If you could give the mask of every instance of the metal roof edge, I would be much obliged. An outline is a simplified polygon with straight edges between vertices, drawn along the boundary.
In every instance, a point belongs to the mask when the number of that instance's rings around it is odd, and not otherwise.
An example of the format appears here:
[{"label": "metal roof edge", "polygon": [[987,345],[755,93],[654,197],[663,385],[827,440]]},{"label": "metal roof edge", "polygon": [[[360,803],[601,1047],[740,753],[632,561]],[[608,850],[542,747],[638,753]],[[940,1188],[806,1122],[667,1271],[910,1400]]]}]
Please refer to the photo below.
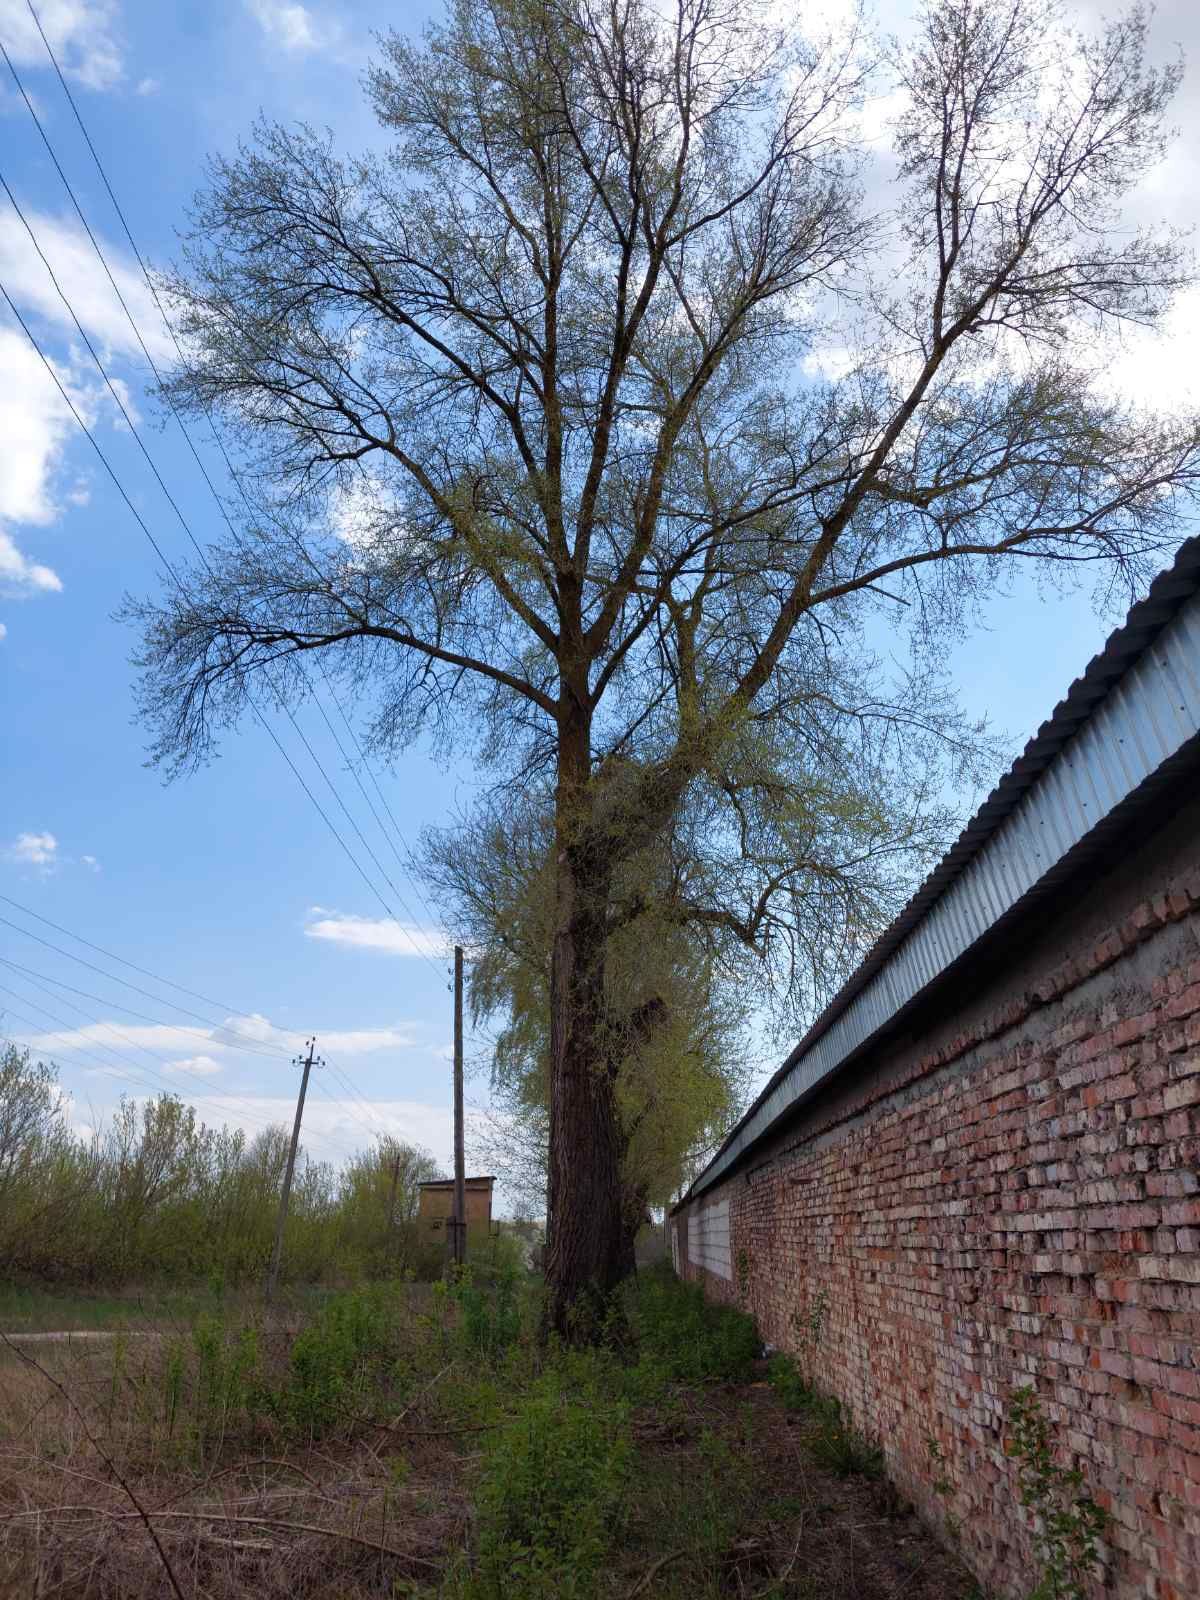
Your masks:
[{"label": "metal roof edge", "polygon": [[[707,1188],[821,1080],[833,1073],[1018,905],[1200,730],[1200,604],[1187,606],[1200,592],[1200,536],[1182,543],[1171,567],[1157,577],[1028,743],[948,851],[756,1097],[679,1204],[684,1204]],[[1185,608],[1196,615],[1154,672],[1137,671]],[[797,1083],[799,1070],[836,1028],[843,1051],[820,1050],[819,1072]],[[888,968],[904,953],[914,969],[899,986],[887,983]],[[1042,812],[1033,831],[1011,826],[1020,810]],[[1087,745],[1078,764],[1059,759],[1075,739]],[[859,1001],[858,1026],[837,1028]],[[995,845],[1007,829],[1011,835],[1008,861]],[[874,996],[874,1008],[861,1003],[867,989],[894,992]],[[998,858],[980,870],[985,853]],[[1081,739],[1090,728],[1100,738]],[[917,942],[918,929],[931,936]]]}]

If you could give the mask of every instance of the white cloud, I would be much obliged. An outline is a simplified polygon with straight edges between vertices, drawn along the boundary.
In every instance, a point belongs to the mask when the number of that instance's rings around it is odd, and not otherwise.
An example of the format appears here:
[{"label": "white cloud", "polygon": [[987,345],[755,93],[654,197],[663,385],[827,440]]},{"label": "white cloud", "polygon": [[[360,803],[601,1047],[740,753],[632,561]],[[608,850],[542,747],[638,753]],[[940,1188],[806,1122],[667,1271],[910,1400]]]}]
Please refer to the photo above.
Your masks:
[{"label": "white cloud", "polygon": [[1156,410],[1195,407],[1200,397],[1200,289],[1190,288],[1179,296],[1158,330],[1128,329],[1104,364],[1101,380],[1106,390],[1118,399],[1130,400]]},{"label": "white cloud", "polygon": [[156,94],[161,87],[159,79],[151,77],[143,77],[136,86],[136,93],[140,96],[150,96]]},{"label": "white cloud", "polygon": [[205,1076],[215,1075],[223,1070],[222,1065],[207,1054],[200,1054],[191,1057],[168,1063],[164,1069],[167,1073]]},{"label": "white cloud", "polygon": [[343,944],[354,948],[374,950],[397,956],[428,956],[439,957],[445,954],[446,942],[440,931],[383,918],[377,919],[354,915],[322,914],[322,907],[313,907],[304,930],[307,937]]},{"label": "white cloud", "polygon": [[[86,1051],[97,1045],[140,1048],[169,1054],[187,1061],[199,1057],[244,1057],[247,1051],[279,1051],[271,1061],[257,1057],[264,1071],[287,1067],[287,1056],[302,1054],[308,1035],[301,1032],[279,1028],[258,1014],[225,1018],[223,1023],[210,1028],[193,1025],[147,1024],[99,1021],[74,1029],[44,1033],[29,1040],[31,1047],[47,1055]],[[412,1030],[401,1026],[317,1031],[318,1052],[336,1058],[419,1047]]]},{"label": "white cloud", "polygon": [[97,858],[89,854],[83,854],[80,859],[82,863],[92,871],[98,873],[102,870]]},{"label": "white cloud", "polygon": [[56,837],[48,831],[41,832],[23,832],[19,834],[8,852],[11,858],[22,864],[48,868],[56,864],[58,844]]},{"label": "white cloud", "polygon": [[212,1049],[211,1035],[205,1030],[159,1024],[141,1025],[124,1021],[114,1023],[102,1022],[92,1023],[73,1029],[58,1030],[37,1035],[27,1041],[32,1049],[48,1056],[91,1050],[96,1045],[124,1050],[132,1047],[173,1053],[178,1056],[189,1050],[195,1051],[202,1041]]},{"label": "white cloud", "polygon": [[[336,1160],[353,1150],[369,1147],[375,1134],[389,1134],[408,1143],[421,1146],[433,1156],[443,1171],[452,1170],[453,1154],[452,1108],[449,1101],[440,1105],[407,1100],[352,1100],[310,1096],[306,1103],[301,1143],[317,1158],[324,1156]],[[251,1137],[263,1121],[290,1126],[294,1112],[294,1099],[257,1097],[241,1102],[229,1119],[236,1125],[240,1114],[257,1121],[246,1125]],[[484,1120],[482,1114],[468,1108],[466,1115],[468,1139],[472,1137]]]},{"label": "white cloud", "polygon": [[[78,507],[88,504],[88,483],[75,475],[59,496],[54,479],[78,426],[68,402],[21,329],[0,322],[0,592],[24,596],[60,591],[63,583],[53,568],[28,556],[23,538],[19,544],[13,524],[50,525],[67,505]],[[30,219],[58,279],[88,333],[107,357],[141,355],[132,331],[80,228],[49,215],[30,211]],[[0,211],[0,277],[25,315],[43,317],[71,340],[76,330],[26,232],[6,209]],[[73,350],[67,362],[51,359],[52,368],[83,421],[90,427],[116,409],[84,352]],[[155,356],[169,355],[169,340],[140,272],[117,251],[106,251],[117,283]],[[136,415],[126,385],[116,376],[113,381],[131,414]]]},{"label": "white cloud", "polygon": [[0,623],[0,641],[3,641],[7,636],[7,629],[6,624]]},{"label": "white cloud", "polygon": [[[40,0],[38,11],[42,27],[65,75],[96,91],[112,88],[123,76],[121,49],[116,34],[118,7],[114,0]],[[0,0],[0,32],[16,64],[41,68],[49,65],[45,49],[25,0]]]},{"label": "white cloud", "polygon": [[[0,526],[0,593],[13,594],[27,594],[35,592],[61,592],[62,582],[52,568],[29,559],[17,546],[11,535]],[[0,456],[4,452],[0,446]]]},{"label": "white cloud", "polygon": [[271,43],[290,53],[307,53],[331,46],[341,37],[341,25],[334,20],[314,13],[310,8],[293,0],[246,0],[247,8]]},{"label": "white cloud", "polygon": [[[142,357],[137,339],[82,227],[73,221],[25,206],[21,207],[63,291],[89,335],[108,351],[138,358]],[[26,229],[6,204],[0,216],[0,273],[18,306],[38,313],[73,336],[75,328]],[[171,357],[174,348],[140,269],[129,256],[98,234],[97,238],[121,294],[155,359]]]},{"label": "white cloud", "polygon": [[[0,592],[23,594],[61,590],[61,580],[49,566],[29,559],[18,546],[9,526],[15,522],[43,526],[54,521],[59,509],[51,492],[51,477],[75,425],[69,408],[36,352],[20,331],[0,323]],[[55,370],[86,421],[92,418],[91,397],[73,381],[70,371],[55,364]],[[0,228],[0,255],[4,250],[3,232]]]}]

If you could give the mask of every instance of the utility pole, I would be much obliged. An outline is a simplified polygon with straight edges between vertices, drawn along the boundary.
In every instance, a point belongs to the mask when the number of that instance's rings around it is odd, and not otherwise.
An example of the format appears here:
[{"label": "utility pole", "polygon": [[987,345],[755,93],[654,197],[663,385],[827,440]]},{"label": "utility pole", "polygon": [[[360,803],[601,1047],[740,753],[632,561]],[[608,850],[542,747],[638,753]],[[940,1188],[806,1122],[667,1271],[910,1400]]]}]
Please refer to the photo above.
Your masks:
[{"label": "utility pole", "polygon": [[456,945],[454,951],[454,1190],[453,1257],[456,1264],[461,1265],[466,1261],[466,1225],[463,1082],[463,948]]},{"label": "utility pole", "polygon": [[393,1153],[390,1194],[388,1212],[388,1234],[387,1253],[388,1257],[399,1253],[397,1247],[396,1208],[400,1162],[400,1153],[398,1145]]},{"label": "utility pole", "polygon": [[273,1250],[265,1291],[265,1299],[269,1303],[275,1291],[280,1268],[284,1234],[307,1089],[311,1070],[324,1064],[320,1058],[315,1056],[315,1036],[307,1041],[307,1056],[294,1058],[293,1065],[302,1065],[303,1069],[281,1197]]}]

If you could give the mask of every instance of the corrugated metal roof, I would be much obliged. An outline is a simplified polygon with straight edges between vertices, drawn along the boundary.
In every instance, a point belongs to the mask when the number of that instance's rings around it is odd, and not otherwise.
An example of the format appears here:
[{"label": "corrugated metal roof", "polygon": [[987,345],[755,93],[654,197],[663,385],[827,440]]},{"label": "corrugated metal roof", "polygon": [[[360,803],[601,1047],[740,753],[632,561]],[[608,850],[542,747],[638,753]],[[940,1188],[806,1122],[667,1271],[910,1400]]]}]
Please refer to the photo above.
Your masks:
[{"label": "corrugated metal roof", "polygon": [[1101,848],[1130,802],[1169,780],[1200,731],[1200,537],[1183,544],[1171,568],[1157,578],[1028,744],[949,851],[764,1089],[689,1191],[689,1198],[715,1183],[802,1098],[893,1020],[981,938],[1075,869],[1088,848]]}]

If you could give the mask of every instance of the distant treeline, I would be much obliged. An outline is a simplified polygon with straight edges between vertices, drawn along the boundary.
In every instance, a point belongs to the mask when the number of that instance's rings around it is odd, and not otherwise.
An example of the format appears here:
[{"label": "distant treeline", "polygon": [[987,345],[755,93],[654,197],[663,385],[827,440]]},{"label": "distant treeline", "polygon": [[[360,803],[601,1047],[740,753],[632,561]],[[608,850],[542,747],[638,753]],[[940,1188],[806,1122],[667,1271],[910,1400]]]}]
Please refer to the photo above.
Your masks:
[{"label": "distant treeline", "polygon": [[[179,1098],[165,1093],[147,1102],[124,1101],[107,1126],[88,1139],[71,1131],[56,1071],[10,1043],[0,1043],[0,1273],[75,1283],[119,1284],[136,1280],[213,1277],[236,1283],[264,1273],[271,1252],[290,1129],[270,1126],[250,1140],[239,1130],[207,1128]],[[298,1160],[285,1239],[284,1276],[306,1281],[384,1276],[406,1269],[437,1274],[441,1251],[422,1250],[416,1227],[419,1182],[438,1175],[435,1162],[424,1150],[384,1137],[338,1169],[328,1162]]]}]

